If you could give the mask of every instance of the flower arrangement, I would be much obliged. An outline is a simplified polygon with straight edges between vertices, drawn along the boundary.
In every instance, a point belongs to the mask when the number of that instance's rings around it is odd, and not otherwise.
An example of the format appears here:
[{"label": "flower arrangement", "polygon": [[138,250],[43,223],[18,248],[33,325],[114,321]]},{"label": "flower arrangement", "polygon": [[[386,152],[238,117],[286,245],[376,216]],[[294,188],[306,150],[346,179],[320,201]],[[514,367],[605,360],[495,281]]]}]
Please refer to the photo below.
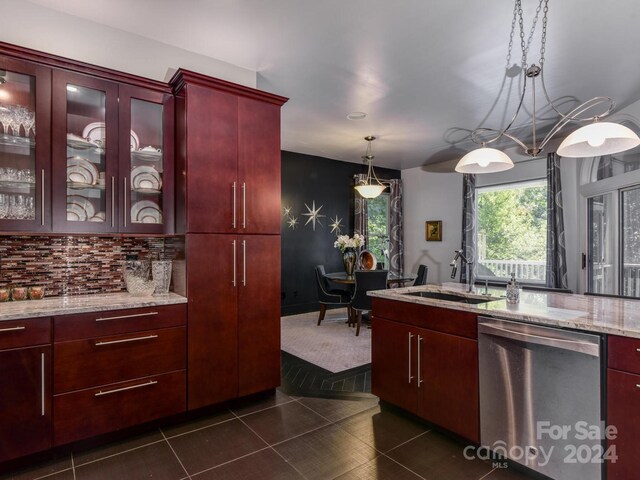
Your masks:
[{"label": "flower arrangement", "polygon": [[364,246],[365,237],[356,233],[352,238],[347,235],[339,235],[334,243],[334,247],[339,249],[343,254],[347,248],[358,248]]}]

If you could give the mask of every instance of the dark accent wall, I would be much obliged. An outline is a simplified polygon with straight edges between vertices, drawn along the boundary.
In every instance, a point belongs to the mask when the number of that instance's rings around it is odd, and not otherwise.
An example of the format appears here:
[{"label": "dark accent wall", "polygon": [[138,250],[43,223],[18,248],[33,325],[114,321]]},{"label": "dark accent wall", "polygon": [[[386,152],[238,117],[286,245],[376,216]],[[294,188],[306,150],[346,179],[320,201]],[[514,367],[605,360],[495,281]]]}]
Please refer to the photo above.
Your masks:
[{"label": "dark accent wall", "polygon": [[[294,230],[289,226],[283,212],[281,225],[282,239],[282,314],[287,315],[313,311],[318,309],[314,267],[319,264],[323,264],[327,272],[343,271],[342,254],[333,246],[336,236],[329,225],[336,216],[342,220],[341,234],[353,234],[354,197],[353,176],[358,173],[366,173],[366,165],[339,161],[321,157],[282,151],[282,208],[290,207],[292,215],[299,220]],[[309,217],[304,215],[307,211],[305,204],[311,207],[314,200],[316,208],[322,206],[319,213],[321,225],[317,224],[314,232],[311,221],[305,225]],[[379,178],[400,178],[400,170],[378,168],[373,165]]]}]

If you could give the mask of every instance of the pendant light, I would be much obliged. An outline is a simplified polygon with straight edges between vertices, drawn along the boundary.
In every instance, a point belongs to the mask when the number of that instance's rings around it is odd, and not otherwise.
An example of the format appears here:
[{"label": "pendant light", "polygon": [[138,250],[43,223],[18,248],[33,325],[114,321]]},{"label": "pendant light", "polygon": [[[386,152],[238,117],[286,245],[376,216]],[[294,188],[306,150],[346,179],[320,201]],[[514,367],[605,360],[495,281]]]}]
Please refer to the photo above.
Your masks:
[{"label": "pendant light", "polygon": [[[539,66],[534,64],[528,66],[526,57],[528,49],[525,40],[521,0],[515,0],[508,56],[510,57],[515,25],[519,24],[520,43],[522,54],[522,67],[524,71],[524,79],[520,100],[515,112],[508,125],[501,130],[482,127],[474,130],[470,138],[481,147],[465,155],[458,163],[455,170],[462,173],[491,173],[506,170],[513,167],[513,163],[507,155],[495,149],[485,146],[505,137],[521,146],[526,154],[532,157],[538,157],[551,138],[570,122],[593,122],[579,128],[568,136],[560,145],[556,151],[560,157],[595,157],[625,151],[640,145],[640,138],[630,129],[622,125],[610,122],[598,121],[611,113],[615,105],[610,97],[595,97],[579,105],[566,114],[561,112],[550,99],[544,81],[544,69],[548,15],[548,0],[540,0],[529,36],[530,42],[541,10],[543,14]],[[536,79],[538,78],[548,106],[561,118],[553,127],[541,141],[536,138]],[[529,80],[531,84],[532,106],[528,109],[532,116],[532,145],[526,144],[509,131],[523,106]],[[605,112],[585,118],[586,113],[595,109],[606,107]]]},{"label": "pendant light", "polygon": [[375,174],[372,164],[374,157],[372,154],[372,147],[371,143],[377,138],[373,136],[368,136],[364,138],[368,143],[366,153],[362,158],[368,162],[368,169],[367,176],[364,182],[355,186],[355,188],[362,197],[369,199],[376,198],[385,190],[386,186],[382,184]]}]

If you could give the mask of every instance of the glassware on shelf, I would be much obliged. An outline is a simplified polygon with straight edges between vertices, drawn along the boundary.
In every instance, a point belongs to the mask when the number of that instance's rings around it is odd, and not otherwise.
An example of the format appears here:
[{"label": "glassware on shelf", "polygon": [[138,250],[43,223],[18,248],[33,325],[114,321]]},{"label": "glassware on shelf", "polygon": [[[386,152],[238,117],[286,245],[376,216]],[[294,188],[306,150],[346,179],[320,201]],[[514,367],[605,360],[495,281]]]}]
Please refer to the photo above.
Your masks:
[{"label": "glassware on shelf", "polygon": [[0,219],[35,220],[35,202],[33,196],[17,194],[12,195],[0,193]]},{"label": "glassware on shelf", "polygon": [[154,295],[164,295],[168,294],[171,280],[172,266],[172,260],[158,260],[156,261],[152,261],[152,275],[155,286]]}]

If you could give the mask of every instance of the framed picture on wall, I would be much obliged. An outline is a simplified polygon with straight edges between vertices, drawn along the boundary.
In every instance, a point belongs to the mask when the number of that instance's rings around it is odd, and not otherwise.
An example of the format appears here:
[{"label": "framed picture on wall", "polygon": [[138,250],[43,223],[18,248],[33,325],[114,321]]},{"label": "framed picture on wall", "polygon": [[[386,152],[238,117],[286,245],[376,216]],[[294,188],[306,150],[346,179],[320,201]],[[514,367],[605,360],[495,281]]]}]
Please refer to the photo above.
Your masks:
[{"label": "framed picture on wall", "polygon": [[432,220],[430,221],[426,221],[425,231],[426,241],[442,241],[442,221],[438,220]]}]

